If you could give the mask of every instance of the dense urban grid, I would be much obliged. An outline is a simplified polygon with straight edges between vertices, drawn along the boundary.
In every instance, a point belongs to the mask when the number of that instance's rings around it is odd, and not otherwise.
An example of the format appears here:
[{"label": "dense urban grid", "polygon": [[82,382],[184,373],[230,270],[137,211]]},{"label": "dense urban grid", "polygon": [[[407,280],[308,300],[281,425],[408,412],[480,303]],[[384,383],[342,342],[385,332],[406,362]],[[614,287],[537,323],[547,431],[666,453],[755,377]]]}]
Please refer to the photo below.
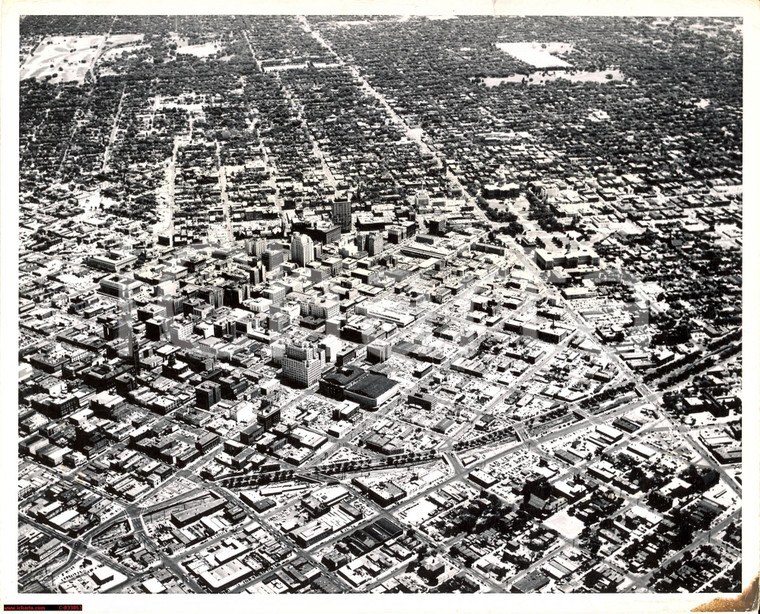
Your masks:
[{"label": "dense urban grid", "polygon": [[19,483],[19,591],[72,593],[737,592],[741,581],[741,405],[742,23],[736,18],[282,16],[27,16],[20,24]]}]

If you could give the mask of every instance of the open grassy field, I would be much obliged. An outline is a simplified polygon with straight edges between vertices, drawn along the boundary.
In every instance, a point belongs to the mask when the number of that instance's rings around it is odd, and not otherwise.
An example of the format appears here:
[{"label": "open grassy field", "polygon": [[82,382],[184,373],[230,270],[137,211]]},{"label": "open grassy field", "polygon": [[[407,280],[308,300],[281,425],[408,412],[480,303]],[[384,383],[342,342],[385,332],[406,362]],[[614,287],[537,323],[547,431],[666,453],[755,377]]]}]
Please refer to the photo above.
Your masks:
[{"label": "open grassy field", "polygon": [[41,79],[50,77],[51,82],[56,83],[74,81],[82,82],[91,66],[105,39],[103,35],[89,35],[85,36],[53,36],[44,38],[21,68],[20,73],[21,80],[32,78]]},{"label": "open grassy field", "polygon": [[538,68],[569,67],[570,64],[551,54],[566,52],[572,47],[570,45],[559,43],[496,43],[496,47],[519,60]]},{"label": "open grassy field", "polygon": [[37,46],[21,67],[20,72],[20,80],[32,78],[40,80],[49,77],[52,83],[71,82],[83,82],[87,73],[103,51],[143,40],[143,34],[123,34],[110,36],[102,35],[68,36],[52,36],[44,38]]}]

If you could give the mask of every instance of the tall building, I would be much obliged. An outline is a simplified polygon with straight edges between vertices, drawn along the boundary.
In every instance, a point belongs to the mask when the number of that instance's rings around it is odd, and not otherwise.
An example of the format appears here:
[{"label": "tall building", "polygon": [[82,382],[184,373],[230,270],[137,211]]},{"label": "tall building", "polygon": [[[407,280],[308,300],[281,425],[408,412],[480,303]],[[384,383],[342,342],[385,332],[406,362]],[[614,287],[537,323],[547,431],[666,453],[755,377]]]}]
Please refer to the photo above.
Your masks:
[{"label": "tall building", "polygon": [[286,381],[298,387],[308,387],[318,382],[322,372],[323,364],[322,356],[316,347],[308,343],[301,342],[287,345],[285,351],[285,355],[282,360],[283,370],[283,376]]},{"label": "tall building", "polygon": [[224,293],[223,288],[213,285],[211,286],[205,286],[198,289],[197,293],[198,297],[213,307],[216,308],[220,307],[224,305]]},{"label": "tall building", "polygon": [[294,221],[291,227],[292,232],[298,232],[306,234],[311,237],[314,242],[325,244],[336,243],[340,240],[341,232],[341,227],[331,222],[322,221],[314,222],[308,222]]},{"label": "tall building", "polygon": [[257,416],[257,422],[263,426],[263,427],[268,429],[280,422],[281,418],[281,409],[276,406],[269,406],[263,408]]},{"label": "tall building", "polygon": [[337,201],[332,203],[332,220],[336,225],[340,226],[341,232],[350,232],[352,229],[351,204],[349,200],[344,201]]},{"label": "tall building", "polygon": [[314,245],[312,239],[306,235],[298,233],[294,233],[292,237],[291,246],[291,260],[300,266],[305,266],[314,260]]},{"label": "tall building", "polygon": [[389,359],[391,355],[392,344],[383,342],[384,341],[376,340],[367,345],[367,358],[370,363],[378,363],[383,362]]},{"label": "tall building", "polygon": [[426,208],[430,205],[429,197],[428,193],[424,190],[419,190],[415,197],[415,206],[418,208]]},{"label": "tall building", "polygon": [[263,263],[249,269],[249,279],[252,284],[256,285],[260,285],[266,281],[266,268]]},{"label": "tall building", "polygon": [[340,305],[339,301],[324,299],[311,299],[302,303],[300,307],[301,316],[312,316],[316,318],[327,320],[333,318],[338,317],[340,313]]},{"label": "tall building", "polygon": [[261,238],[257,239],[249,239],[245,241],[245,246],[247,255],[252,256],[262,256],[266,250],[267,246],[266,240]]},{"label": "tall building", "polygon": [[170,339],[173,344],[178,344],[189,339],[192,334],[194,326],[194,321],[190,319],[176,318],[170,323],[169,328]]},{"label": "tall building", "polygon": [[118,274],[114,274],[100,279],[100,286],[99,293],[123,299],[130,299],[140,288],[143,284],[137,280]]},{"label": "tall building", "polygon": [[428,225],[429,233],[436,236],[445,236],[447,232],[447,221],[445,217],[442,217],[428,221]]},{"label": "tall building", "polygon": [[400,244],[405,237],[405,232],[403,228],[394,226],[388,229],[388,238],[390,243],[395,244]]},{"label": "tall building", "polygon": [[262,261],[267,271],[272,271],[285,262],[285,257],[287,253],[283,250],[274,250],[270,251],[266,251],[262,256]]},{"label": "tall building", "polygon": [[169,319],[161,316],[157,316],[150,319],[145,322],[146,337],[147,339],[157,341],[161,339],[163,335],[167,334],[169,330]]},{"label": "tall building", "polygon": [[278,284],[273,284],[266,287],[261,291],[261,296],[266,299],[271,301],[273,306],[278,306],[282,304],[288,291],[285,286]]},{"label": "tall building", "polygon": [[195,388],[196,398],[196,405],[203,409],[210,409],[212,406],[221,401],[222,397],[220,384],[212,381],[204,381]]},{"label": "tall building", "polygon": [[370,256],[374,256],[378,255],[382,252],[383,248],[383,237],[380,232],[376,232],[369,235],[366,241],[366,250]]},{"label": "tall building", "polygon": [[102,324],[103,334],[103,338],[106,340],[125,339],[129,338],[131,331],[131,324],[128,318],[124,316],[108,315],[106,316],[99,316],[98,321]]}]

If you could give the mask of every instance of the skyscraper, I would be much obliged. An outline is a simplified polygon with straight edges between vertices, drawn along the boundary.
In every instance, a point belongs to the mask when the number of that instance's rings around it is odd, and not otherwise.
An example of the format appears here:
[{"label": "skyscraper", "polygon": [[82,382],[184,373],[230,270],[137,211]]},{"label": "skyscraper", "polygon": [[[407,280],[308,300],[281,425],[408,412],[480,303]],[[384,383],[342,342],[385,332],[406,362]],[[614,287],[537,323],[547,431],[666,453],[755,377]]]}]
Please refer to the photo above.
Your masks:
[{"label": "skyscraper", "polygon": [[304,266],[313,261],[314,259],[314,245],[312,239],[306,235],[298,233],[294,233],[292,237],[291,246],[291,260],[298,264],[300,266]]},{"label": "skyscraper", "polygon": [[260,239],[247,239],[245,242],[246,254],[252,256],[259,256],[263,255],[266,250],[267,246],[267,241],[264,239],[258,238]]},{"label": "skyscraper", "polygon": [[332,222],[341,227],[341,232],[350,232],[352,228],[351,205],[350,200],[338,201],[332,203]]},{"label": "skyscraper", "polygon": [[283,367],[283,376],[286,381],[298,387],[308,387],[316,383],[320,378],[323,365],[323,361],[322,356],[315,346],[302,342],[302,343],[287,344],[282,363]]},{"label": "skyscraper", "polygon": [[378,255],[382,252],[383,248],[383,238],[382,233],[376,232],[371,234],[367,237],[365,250],[369,253],[370,256],[374,256]]}]

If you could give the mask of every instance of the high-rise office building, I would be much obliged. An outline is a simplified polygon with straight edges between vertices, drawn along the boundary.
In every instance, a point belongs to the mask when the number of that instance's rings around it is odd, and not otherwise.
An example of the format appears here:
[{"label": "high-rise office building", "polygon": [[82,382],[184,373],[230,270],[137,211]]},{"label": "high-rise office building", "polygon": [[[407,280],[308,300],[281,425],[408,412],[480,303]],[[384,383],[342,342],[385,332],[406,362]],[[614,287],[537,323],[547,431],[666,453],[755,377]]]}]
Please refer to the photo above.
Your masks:
[{"label": "high-rise office building", "polygon": [[212,406],[221,401],[222,397],[221,388],[220,384],[212,381],[204,381],[196,387],[195,391],[196,395],[196,405],[203,409],[210,409]]},{"label": "high-rise office building", "polygon": [[247,239],[245,242],[245,246],[247,255],[252,256],[262,256],[267,248],[267,241],[264,239],[258,238],[260,239]]},{"label": "high-rise office building", "polygon": [[378,255],[382,252],[383,248],[383,237],[380,232],[376,232],[371,234],[367,237],[365,248],[370,256],[374,256]]},{"label": "high-rise office building", "polygon": [[266,268],[262,262],[256,266],[249,269],[249,279],[251,283],[255,285],[259,285],[265,282],[267,278],[266,275]]},{"label": "high-rise office building", "polygon": [[267,250],[262,256],[262,261],[267,271],[272,271],[285,262],[286,251],[277,249],[279,250]]},{"label": "high-rise office building", "polygon": [[169,325],[169,331],[171,342],[174,344],[178,344],[181,342],[187,342],[192,334],[195,322],[191,319],[179,318],[175,318]]},{"label": "high-rise office building", "polygon": [[302,342],[287,345],[282,362],[283,370],[283,376],[286,381],[298,387],[308,387],[318,382],[323,368],[323,360],[322,355],[314,345]]},{"label": "high-rise office building", "polygon": [[350,232],[352,229],[351,204],[349,200],[344,201],[337,201],[332,203],[332,222],[341,227],[341,232]]},{"label": "high-rise office building", "polygon": [[298,233],[294,233],[292,237],[291,246],[291,260],[300,266],[305,266],[314,260],[314,245],[312,239],[306,235]]}]

